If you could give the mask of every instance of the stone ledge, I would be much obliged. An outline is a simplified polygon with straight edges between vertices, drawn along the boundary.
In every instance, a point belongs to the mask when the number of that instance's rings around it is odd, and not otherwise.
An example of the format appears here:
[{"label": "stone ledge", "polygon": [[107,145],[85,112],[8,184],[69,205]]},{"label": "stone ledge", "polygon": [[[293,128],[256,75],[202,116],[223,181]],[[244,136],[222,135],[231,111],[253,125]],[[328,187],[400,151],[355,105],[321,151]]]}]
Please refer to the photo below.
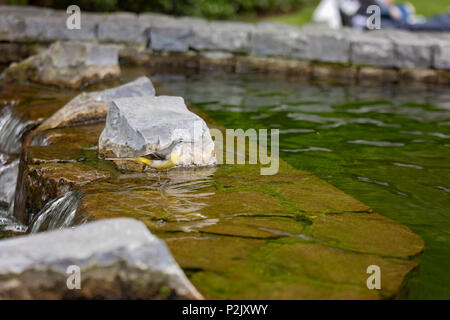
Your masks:
[{"label": "stone ledge", "polygon": [[173,17],[161,14],[147,13],[138,15],[125,12],[109,14],[82,13],[82,30],[68,30],[65,25],[67,15],[65,11],[54,10],[32,7],[20,7],[0,6],[0,41],[20,43],[52,42],[58,40],[82,40],[134,44],[156,51],[180,52],[197,51],[218,51],[265,57],[281,57],[329,63],[340,63],[389,68],[412,68],[446,70],[450,70],[450,35],[445,33],[417,33],[395,30],[385,30],[362,32],[350,29],[333,30],[322,26],[309,25],[299,28],[292,26],[270,23],[252,24],[248,23],[217,21],[209,22],[203,19],[187,17]]}]

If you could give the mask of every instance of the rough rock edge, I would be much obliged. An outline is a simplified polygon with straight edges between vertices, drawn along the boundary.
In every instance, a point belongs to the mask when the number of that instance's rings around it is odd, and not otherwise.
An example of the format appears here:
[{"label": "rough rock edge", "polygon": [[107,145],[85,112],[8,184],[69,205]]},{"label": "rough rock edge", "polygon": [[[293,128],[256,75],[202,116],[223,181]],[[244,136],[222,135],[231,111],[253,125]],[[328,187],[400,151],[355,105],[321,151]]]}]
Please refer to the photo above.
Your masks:
[{"label": "rough rock edge", "polygon": [[[90,299],[94,298],[121,299],[127,298],[150,299],[172,298],[179,299],[202,299],[201,295],[189,281],[173,258],[164,242],[151,234],[143,223],[130,218],[120,218],[96,221],[76,228],[53,231],[6,240],[0,242],[0,256],[4,256],[0,262],[0,299],[48,299],[79,298]],[[81,290],[68,290],[66,283],[67,279],[66,268],[71,265],[78,265],[81,270]],[[114,234],[123,232],[123,237],[130,238],[129,243],[116,243],[102,244],[93,242],[98,230]],[[168,287],[168,292],[164,292],[164,287]],[[69,249],[76,249],[76,253],[70,251]],[[47,247],[44,243],[52,243]],[[77,249],[81,245],[83,250]],[[56,257],[51,256],[56,253]]]}]

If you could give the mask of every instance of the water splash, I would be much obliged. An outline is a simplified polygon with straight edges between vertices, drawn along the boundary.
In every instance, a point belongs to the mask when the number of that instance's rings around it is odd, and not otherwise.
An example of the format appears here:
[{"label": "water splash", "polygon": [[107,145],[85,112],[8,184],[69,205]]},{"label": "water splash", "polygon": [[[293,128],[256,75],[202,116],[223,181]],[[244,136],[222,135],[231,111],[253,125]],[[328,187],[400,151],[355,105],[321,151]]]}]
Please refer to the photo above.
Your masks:
[{"label": "water splash", "polygon": [[13,103],[0,110],[0,150],[12,154],[19,154],[22,144],[22,137],[32,123],[33,122],[25,122],[21,119],[14,113],[13,108],[15,104]]},{"label": "water splash", "polygon": [[14,198],[17,180],[19,163],[19,158],[8,163],[1,165],[0,163],[0,203],[5,212],[11,215],[13,210],[14,204]]},{"label": "water splash", "polygon": [[39,232],[64,228],[83,223],[84,219],[79,215],[76,214],[80,200],[83,198],[83,193],[79,191],[72,191],[67,193],[63,196],[52,201],[46,204],[42,210],[34,217],[28,228],[28,233],[37,233]]}]

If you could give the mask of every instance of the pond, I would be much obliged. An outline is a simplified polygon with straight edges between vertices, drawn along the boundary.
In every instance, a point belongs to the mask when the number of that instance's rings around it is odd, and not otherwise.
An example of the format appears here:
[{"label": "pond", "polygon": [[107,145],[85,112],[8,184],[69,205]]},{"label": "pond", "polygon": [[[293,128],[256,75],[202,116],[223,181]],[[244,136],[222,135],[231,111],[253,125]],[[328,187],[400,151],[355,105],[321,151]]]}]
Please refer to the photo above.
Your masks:
[{"label": "pond", "polygon": [[[257,129],[276,128],[280,130],[280,156],[295,168],[311,172],[370,206],[374,211],[408,226],[425,240],[426,251],[417,258],[421,265],[420,274],[410,280],[410,298],[448,298],[450,294],[450,277],[447,273],[450,265],[450,91],[437,88],[381,86],[356,86],[325,83],[310,83],[306,81],[271,76],[213,73],[189,73],[149,74],[159,94],[180,95],[190,104],[227,128]],[[2,91],[2,102],[22,118],[21,130],[34,121],[48,116],[78,92],[49,89],[44,93],[41,88],[31,86],[20,94],[20,101],[13,105],[7,98],[16,96],[13,92]],[[127,81],[145,73],[144,68],[128,68],[124,74],[123,80]],[[16,156],[3,156],[0,170],[13,161]],[[0,215],[3,223],[9,225],[6,229],[21,228]],[[132,179],[127,181],[129,188],[139,188]],[[5,106],[1,112],[8,112]],[[183,183],[174,189],[184,187]],[[5,194],[7,188],[0,188]]]},{"label": "pond", "polygon": [[418,259],[421,265],[419,276],[410,280],[411,291],[409,297],[413,299],[448,298],[450,294],[450,184],[450,90],[437,88],[381,86],[345,86],[326,84],[313,85],[296,80],[271,79],[257,76],[200,74],[188,76],[153,77],[163,85],[158,91],[183,96],[190,103],[203,111],[227,128],[280,128],[280,157],[297,168],[311,172],[368,205],[377,212],[410,227],[425,240],[426,250]]}]

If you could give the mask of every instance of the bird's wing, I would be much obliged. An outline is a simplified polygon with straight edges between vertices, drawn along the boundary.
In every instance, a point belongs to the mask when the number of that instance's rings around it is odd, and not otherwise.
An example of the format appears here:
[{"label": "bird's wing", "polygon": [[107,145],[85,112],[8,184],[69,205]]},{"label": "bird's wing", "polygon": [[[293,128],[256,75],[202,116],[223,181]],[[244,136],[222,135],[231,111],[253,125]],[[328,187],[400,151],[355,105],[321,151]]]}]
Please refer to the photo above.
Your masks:
[{"label": "bird's wing", "polygon": [[165,160],[166,158],[166,156],[165,155],[160,153],[157,151],[155,152],[153,152],[144,156],[146,158],[150,160]]}]

